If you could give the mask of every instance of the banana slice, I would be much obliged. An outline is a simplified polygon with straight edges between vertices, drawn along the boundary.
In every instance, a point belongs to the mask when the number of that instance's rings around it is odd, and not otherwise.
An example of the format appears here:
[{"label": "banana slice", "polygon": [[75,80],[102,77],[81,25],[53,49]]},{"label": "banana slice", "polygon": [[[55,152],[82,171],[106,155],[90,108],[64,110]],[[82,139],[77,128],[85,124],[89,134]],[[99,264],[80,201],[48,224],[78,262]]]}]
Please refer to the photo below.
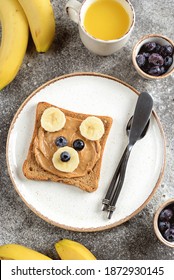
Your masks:
[{"label": "banana slice", "polygon": [[46,108],[42,115],[41,120],[41,125],[45,130],[49,132],[53,132],[58,131],[64,127],[66,120],[65,116],[63,112],[57,108],[53,107]]},{"label": "banana slice", "polygon": [[55,168],[60,171],[65,172],[72,172],[78,167],[79,163],[79,159],[78,152],[72,148],[67,146],[60,148],[53,154],[53,156],[52,161]]},{"label": "banana slice", "polygon": [[81,135],[90,140],[99,140],[103,135],[105,131],[104,125],[102,121],[97,117],[93,116],[89,116],[91,117],[88,117],[81,123],[80,128]]}]

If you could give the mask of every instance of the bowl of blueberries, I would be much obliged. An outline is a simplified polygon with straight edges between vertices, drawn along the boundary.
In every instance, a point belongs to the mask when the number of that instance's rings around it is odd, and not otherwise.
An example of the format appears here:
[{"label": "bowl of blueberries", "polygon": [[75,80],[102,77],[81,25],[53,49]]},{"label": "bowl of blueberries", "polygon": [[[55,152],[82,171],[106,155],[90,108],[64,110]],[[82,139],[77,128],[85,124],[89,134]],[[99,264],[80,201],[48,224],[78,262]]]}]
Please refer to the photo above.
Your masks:
[{"label": "bowl of blueberries", "polygon": [[166,37],[162,35],[156,34],[151,34],[143,37],[137,42],[133,49],[132,56],[133,65],[137,71],[143,78],[152,80],[157,79],[159,79],[167,77],[174,72],[174,45],[173,41]]},{"label": "bowl of blueberries", "polygon": [[172,199],[170,199],[163,203],[158,209],[154,216],[154,230],[159,240],[164,244],[170,247],[174,248],[174,198]]}]

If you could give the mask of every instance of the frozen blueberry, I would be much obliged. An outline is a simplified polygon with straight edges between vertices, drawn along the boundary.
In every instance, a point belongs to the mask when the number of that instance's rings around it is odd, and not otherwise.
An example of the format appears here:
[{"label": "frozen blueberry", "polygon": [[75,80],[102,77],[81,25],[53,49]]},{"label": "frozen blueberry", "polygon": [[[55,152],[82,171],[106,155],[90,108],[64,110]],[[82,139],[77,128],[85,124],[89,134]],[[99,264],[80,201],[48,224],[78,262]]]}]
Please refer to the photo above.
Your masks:
[{"label": "frozen blueberry", "polygon": [[64,136],[61,136],[57,137],[55,141],[55,145],[59,147],[63,147],[67,145],[68,141],[67,140]]},{"label": "frozen blueberry", "polygon": [[154,42],[148,42],[143,45],[142,50],[144,50],[146,52],[150,52],[154,51],[156,47],[156,43]]},{"label": "frozen blueberry", "polygon": [[171,223],[170,226],[170,228],[174,229],[174,223]]},{"label": "frozen blueberry", "polygon": [[173,58],[170,56],[166,56],[164,59],[164,66],[168,68],[172,65],[173,61]]},{"label": "frozen blueberry", "polygon": [[143,52],[142,55],[146,58],[148,58],[150,55],[151,54],[147,52]]},{"label": "frozen blueberry", "polygon": [[62,162],[66,162],[70,160],[70,158],[71,158],[69,153],[65,151],[60,154],[60,158]]},{"label": "frozen blueberry", "polygon": [[166,240],[170,242],[173,242],[174,240],[174,229],[172,228],[167,229],[164,233],[164,235],[163,235]]},{"label": "frozen blueberry", "polygon": [[173,46],[169,45],[164,45],[166,46],[161,46],[160,53],[163,57],[170,56],[172,56],[174,52],[174,50]]},{"label": "frozen blueberry", "polygon": [[160,221],[158,225],[159,226],[159,230],[162,232],[163,232],[170,228],[170,223],[166,221]]},{"label": "frozen blueberry", "polygon": [[155,53],[160,53],[161,47],[161,45],[157,43],[156,42],[156,46],[154,50]]},{"label": "frozen blueberry", "polygon": [[170,45],[166,47],[167,53],[167,55],[172,56],[174,53],[174,47]]},{"label": "frozen blueberry", "polygon": [[162,210],[159,216],[159,221],[170,221],[174,214],[172,210],[173,209],[167,208],[163,210]]},{"label": "frozen blueberry", "polygon": [[84,141],[80,139],[76,139],[73,143],[73,148],[78,151],[81,151],[84,147],[85,146]]},{"label": "frozen blueberry", "polygon": [[160,76],[161,74],[161,70],[159,66],[155,66],[151,67],[148,71],[148,74],[151,75],[156,76]]},{"label": "frozen blueberry", "polygon": [[149,63],[155,66],[162,66],[164,64],[164,60],[162,56],[157,53],[153,53],[149,56],[148,61]]},{"label": "frozen blueberry", "polygon": [[163,66],[160,67],[161,73],[161,75],[165,73],[166,71],[165,67]]},{"label": "frozen blueberry", "polygon": [[148,73],[149,69],[150,71],[151,66],[147,61],[144,66],[142,68],[143,71],[147,73]]},{"label": "frozen blueberry", "polygon": [[139,67],[141,68],[145,65],[146,59],[144,55],[143,54],[139,54],[136,56],[136,60]]}]

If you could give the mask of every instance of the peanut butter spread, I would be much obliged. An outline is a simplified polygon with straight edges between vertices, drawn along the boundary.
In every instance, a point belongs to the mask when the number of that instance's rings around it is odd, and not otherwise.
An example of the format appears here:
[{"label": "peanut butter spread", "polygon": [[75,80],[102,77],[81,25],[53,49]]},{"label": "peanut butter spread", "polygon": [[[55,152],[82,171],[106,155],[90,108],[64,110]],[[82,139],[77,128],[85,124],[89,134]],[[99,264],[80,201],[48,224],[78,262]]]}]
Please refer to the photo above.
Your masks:
[{"label": "peanut butter spread", "polygon": [[[53,174],[63,178],[67,178],[80,177],[84,176],[88,173],[91,172],[100,157],[101,153],[101,148],[99,140],[95,141],[88,140],[81,135],[79,129],[81,122],[81,120],[74,118],[66,117],[66,122],[64,127],[60,130],[56,132],[47,132],[40,126],[38,130],[38,133],[35,138],[33,144],[33,151],[37,162],[44,170],[48,171]],[[79,159],[79,164],[77,168],[72,172],[63,172],[56,169],[53,164],[52,161],[53,154],[59,149],[55,143],[56,138],[60,136],[64,136],[68,141],[67,147],[73,147],[73,142],[77,139],[82,139],[85,144],[84,148],[80,151],[78,151]]]}]

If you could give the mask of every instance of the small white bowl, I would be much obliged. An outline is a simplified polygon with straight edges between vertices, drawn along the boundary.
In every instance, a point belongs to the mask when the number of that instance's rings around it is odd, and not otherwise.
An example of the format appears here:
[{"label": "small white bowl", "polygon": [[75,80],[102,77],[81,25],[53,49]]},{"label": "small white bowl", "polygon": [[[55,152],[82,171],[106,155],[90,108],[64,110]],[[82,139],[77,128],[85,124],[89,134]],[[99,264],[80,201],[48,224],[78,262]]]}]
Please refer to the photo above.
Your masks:
[{"label": "small white bowl", "polygon": [[160,214],[162,210],[171,204],[174,204],[174,198],[173,198],[171,199],[170,199],[165,202],[161,205],[160,206],[157,210],[154,216],[154,230],[157,237],[162,243],[170,247],[174,248],[174,242],[170,242],[165,239],[162,235],[162,234],[159,229],[158,224],[158,219]]},{"label": "small white bowl", "polygon": [[133,64],[139,75],[141,75],[143,78],[151,80],[162,79],[167,77],[173,73],[174,71],[174,53],[173,56],[173,62],[169,69],[168,68],[167,72],[159,76],[156,76],[150,75],[146,73],[141,69],[140,68],[137,63],[136,58],[140,50],[140,49],[145,43],[150,42],[155,42],[163,46],[166,45],[172,45],[174,48],[174,42],[170,39],[162,35],[156,34],[148,34],[150,35],[146,35],[139,40],[133,48],[132,57]]}]

